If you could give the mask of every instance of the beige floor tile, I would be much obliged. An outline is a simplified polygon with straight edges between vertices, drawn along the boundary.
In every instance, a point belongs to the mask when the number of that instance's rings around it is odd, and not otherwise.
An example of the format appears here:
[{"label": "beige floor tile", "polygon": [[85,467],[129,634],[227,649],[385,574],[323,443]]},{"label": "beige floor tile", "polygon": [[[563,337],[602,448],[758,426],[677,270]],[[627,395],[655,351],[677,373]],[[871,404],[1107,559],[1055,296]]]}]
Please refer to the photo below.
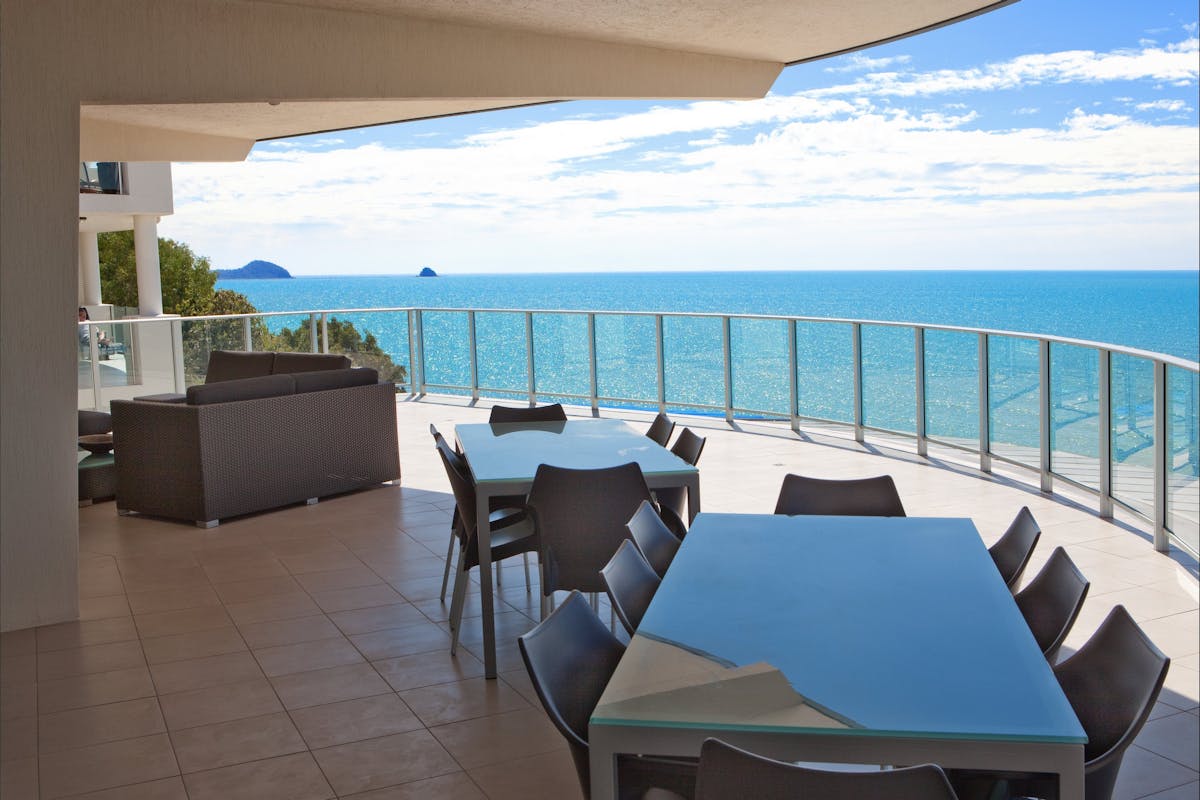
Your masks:
[{"label": "beige floor tile", "polygon": [[142,737],[167,732],[156,697],[138,699],[43,715],[38,720],[37,742],[40,752],[44,754],[112,741]]},{"label": "beige floor tile", "polygon": [[470,769],[469,773],[473,780],[482,788],[489,800],[526,800],[530,798],[539,798],[561,800],[583,800],[578,777],[568,751],[564,749],[527,758]]},{"label": "beige floor tile", "polygon": [[400,692],[400,697],[428,727],[527,708],[529,704],[515,691],[501,681],[493,681],[477,678],[454,683],[431,686]]},{"label": "beige floor tile", "polygon": [[123,594],[105,596],[81,597],[79,619],[85,621],[126,617],[131,614],[129,603]]},{"label": "beige floor tile", "polygon": [[395,694],[384,694],[290,711],[292,718],[310,749],[317,749],[372,738],[422,729],[422,724],[401,700]]},{"label": "beige floor tile", "polygon": [[1142,748],[1135,743],[1126,751],[1113,793],[1113,800],[1130,800],[1170,789],[1195,781],[1197,777],[1196,772],[1175,762]]},{"label": "beige floor tile", "polygon": [[446,649],[372,662],[376,669],[396,692],[438,684],[455,682],[482,676],[485,671],[482,662],[461,648],[456,656],[451,656]]},{"label": "beige floor tile", "polygon": [[296,575],[304,573],[361,568],[364,564],[352,553],[346,550],[338,552],[320,552],[297,555],[280,556],[280,560],[290,573]]},{"label": "beige floor tile", "polygon": [[466,773],[460,772],[412,782],[383,789],[343,796],[343,800],[486,800],[486,797]]},{"label": "beige floor tile", "polygon": [[566,748],[564,739],[549,721],[541,708],[528,708],[435,727],[430,730],[452,756],[466,769],[503,762]]},{"label": "beige floor tile", "polygon": [[218,606],[221,601],[214,589],[208,585],[196,585],[145,592],[132,592],[128,594],[129,605],[134,614],[147,614],[208,606]]},{"label": "beige floor tile", "polygon": [[159,699],[168,727],[171,731],[279,712],[283,710],[271,684],[264,679],[260,679],[196,690],[162,695]]},{"label": "beige floor tile", "polygon": [[305,745],[288,715],[281,713],[247,718],[172,731],[171,736],[180,769],[185,774],[306,751]]},{"label": "beige floor tile", "polygon": [[80,648],[93,645],[124,641],[136,640],[138,636],[131,617],[120,617],[118,618],[64,623],[37,628],[37,647],[39,652]]},{"label": "beige floor tile", "polygon": [[254,650],[254,654],[267,677],[274,677],[299,672],[318,670],[357,663],[363,660],[362,656],[354,646],[339,634],[338,638],[313,641]]},{"label": "beige floor tile", "polygon": [[391,691],[388,685],[368,663],[345,666],[280,676],[271,679],[271,683],[286,708],[290,710],[351,699],[387,693]]},{"label": "beige floor tile", "polygon": [[247,648],[236,628],[221,628],[214,630],[145,639],[142,643],[147,662],[153,665],[173,661],[200,658],[243,651]]},{"label": "beige floor tile", "polygon": [[138,614],[133,619],[142,638],[150,638],[209,630],[232,626],[233,622],[221,606],[202,606],[194,608]]},{"label": "beige floor tile", "polygon": [[194,566],[158,569],[150,567],[132,572],[122,570],[122,577],[126,590],[130,592],[148,592],[188,586],[204,586],[209,584],[208,576],[198,564]]},{"label": "beige floor tile", "polygon": [[381,583],[376,585],[317,592],[313,592],[313,598],[326,613],[330,613],[377,606],[392,605],[403,602],[405,599],[389,585]]},{"label": "beige floor tile", "polygon": [[383,583],[382,578],[364,565],[346,569],[303,573],[295,576],[296,580],[307,592],[314,593],[360,587]]},{"label": "beige floor tile", "polygon": [[408,603],[392,604],[331,613],[328,617],[347,635],[359,634],[403,626],[412,623],[429,621],[417,608]]},{"label": "beige floor tile", "polygon": [[346,545],[338,538],[332,535],[322,533],[298,538],[286,539],[267,543],[266,547],[276,558],[343,553],[347,551]]},{"label": "beige floor tile", "polygon": [[1167,656],[1178,657],[1188,656],[1200,652],[1200,611],[1192,611],[1174,614],[1140,623],[1142,629]]},{"label": "beige floor tile", "polygon": [[407,624],[401,627],[387,629],[351,636],[350,640],[370,660],[379,660],[426,652],[439,651],[448,654],[450,643],[450,635],[433,623],[427,621]]},{"label": "beige floor tile", "polygon": [[252,654],[246,651],[220,655],[151,665],[150,671],[159,695],[193,690],[264,678],[263,674]]},{"label": "beige floor tile", "polygon": [[90,674],[38,683],[37,692],[39,713],[46,714],[61,711],[154,696],[154,687],[147,667],[137,668]]},{"label": "beige floor tile", "polygon": [[1182,712],[1177,714],[1158,718],[1147,723],[1136,739],[1137,745],[1174,761],[1194,771],[1200,772],[1200,719],[1190,713]]},{"label": "beige floor tile", "polygon": [[342,638],[342,632],[325,615],[320,615],[276,621],[250,624],[239,626],[242,636],[251,648],[259,649],[333,638]]},{"label": "beige floor tile", "polygon": [[133,784],[86,794],[73,796],[70,800],[189,800],[183,783],[180,777],[172,777],[143,783]]},{"label": "beige floor tile", "polygon": [[226,609],[237,625],[244,625],[317,615],[323,612],[306,593],[296,592],[290,594],[270,596],[251,601],[227,604]]},{"label": "beige floor tile", "polygon": [[184,775],[189,800],[328,800],[335,795],[311,755],[307,752]]},{"label": "beige floor tile", "polygon": [[40,757],[39,776],[42,798],[53,798],[150,781],[178,774],[178,768],[166,733],[149,736],[101,744],[54,753],[44,754]]},{"label": "beige floor tile", "polygon": [[288,576],[288,572],[279,561],[271,558],[267,560],[236,561],[228,562],[204,563],[203,569],[209,580],[215,583],[225,583]]},{"label": "beige floor tile", "polygon": [[534,707],[540,707],[540,701],[526,669],[522,667],[521,669],[501,672],[499,678],[517,691]]},{"label": "beige floor tile", "polygon": [[335,791],[340,795],[366,791],[459,771],[458,765],[427,730],[410,732],[346,744],[314,751],[313,755]]},{"label": "beige floor tile", "polygon": [[38,656],[38,676],[40,680],[53,680],[78,675],[142,667],[146,664],[140,642],[136,640],[89,646],[67,650],[59,650],[43,653]]},{"label": "beige floor tile", "polygon": [[294,594],[301,592],[302,588],[291,576],[215,584],[213,588],[221,601],[227,604],[243,603],[275,596]]}]

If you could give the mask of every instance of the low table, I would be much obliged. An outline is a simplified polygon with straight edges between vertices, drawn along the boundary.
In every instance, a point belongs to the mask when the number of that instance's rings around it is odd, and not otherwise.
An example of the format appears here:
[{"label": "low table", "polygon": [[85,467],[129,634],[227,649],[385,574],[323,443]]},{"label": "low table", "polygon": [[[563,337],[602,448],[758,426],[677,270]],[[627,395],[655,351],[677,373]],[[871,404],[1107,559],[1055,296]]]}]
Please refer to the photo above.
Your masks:
[{"label": "low table", "polygon": [[112,452],[102,454],[90,454],[78,462],[78,497],[80,505],[89,505],[95,500],[114,499],[116,492],[116,477],[115,458]]}]

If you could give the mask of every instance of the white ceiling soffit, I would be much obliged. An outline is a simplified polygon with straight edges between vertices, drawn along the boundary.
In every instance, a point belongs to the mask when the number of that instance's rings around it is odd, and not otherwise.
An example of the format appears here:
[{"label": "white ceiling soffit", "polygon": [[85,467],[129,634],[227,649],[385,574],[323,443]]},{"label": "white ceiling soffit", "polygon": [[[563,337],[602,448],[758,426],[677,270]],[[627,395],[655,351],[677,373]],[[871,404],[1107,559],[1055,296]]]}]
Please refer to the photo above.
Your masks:
[{"label": "white ceiling soffit", "polygon": [[914,34],[1008,5],[1014,0],[755,0],[494,0],[254,0],[279,4],[439,20],[490,28],[498,28],[683,51],[792,64],[859,49]]}]

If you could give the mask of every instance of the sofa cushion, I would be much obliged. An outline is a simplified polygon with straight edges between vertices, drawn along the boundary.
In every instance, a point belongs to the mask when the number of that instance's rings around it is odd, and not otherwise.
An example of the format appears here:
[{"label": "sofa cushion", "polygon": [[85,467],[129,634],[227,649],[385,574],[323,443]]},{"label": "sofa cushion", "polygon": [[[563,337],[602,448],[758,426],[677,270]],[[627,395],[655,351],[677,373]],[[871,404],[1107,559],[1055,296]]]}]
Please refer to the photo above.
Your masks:
[{"label": "sofa cushion", "polygon": [[329,390],[378,383],[378,375],[375,369],[368,368],[353,368],[355,369],[323,370],[295,373],[291,377],[295,380],[295,393]]},{"label": "sofa cushion", "polygon": [[337,354],[300,353],[280,352],[274,354],[273,374],[284,374],[325,370],[345,370],[351,368],[351,362],[348,356]]},{"label": "sofa cushion", "polygon": [[133,398],[134,401],[145,402],[173,403],[180,404],[186,403],[187,399],[186,394],[172,393],[162,393],[160,394],[138,396]]},{"label": "sofa cushion", "polygon": [[78,436],[102,434],[110,432],[112,428],[111,415],[107,412],[84,410],[78,410]]},{"label": "sofa cushion", "polygon": [[251,352],[215,350],[210,353],[205,381],[208,384],[224,381],[271,375],[276,354],[272,352]]},{"label": "sofa cushion", "polygon": [[187,391],[187,404],[192,405],[203,405],[274,397],[295,394],[295,383],[291,375],[268,375],[189,387]]}]

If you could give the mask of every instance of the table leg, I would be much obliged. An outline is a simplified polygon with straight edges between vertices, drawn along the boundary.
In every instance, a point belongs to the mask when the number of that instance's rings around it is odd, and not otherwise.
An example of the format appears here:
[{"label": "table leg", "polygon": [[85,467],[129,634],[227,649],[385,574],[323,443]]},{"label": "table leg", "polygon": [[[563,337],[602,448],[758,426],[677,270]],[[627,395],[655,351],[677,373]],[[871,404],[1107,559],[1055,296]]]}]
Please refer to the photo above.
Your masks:
[{"label": "table leg", "polygon": [[481,487],[477,487],[477,533],[476,542],[478,549],[479,571],[481,593],[485,677],[494,680],[497,676],[497,667],[493,604],[490,535],[490,494]]},{"label": "table leg", "polygon": [[689,526],[694,521],[696,516],[700,511],[700,495],[699,474],[692,476],[687,485]]}]

